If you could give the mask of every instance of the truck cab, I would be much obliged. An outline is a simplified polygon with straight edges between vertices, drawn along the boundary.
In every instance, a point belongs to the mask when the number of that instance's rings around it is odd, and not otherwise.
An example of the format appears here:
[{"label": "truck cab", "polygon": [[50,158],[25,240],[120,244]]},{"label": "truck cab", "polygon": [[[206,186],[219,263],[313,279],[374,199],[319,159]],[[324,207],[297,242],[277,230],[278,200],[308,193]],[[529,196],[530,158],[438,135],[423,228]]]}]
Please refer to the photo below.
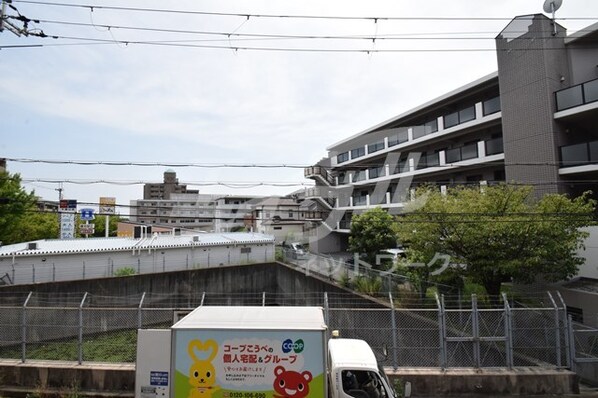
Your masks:
[{"label": "truck cab", "polygon": [[328,343],[329,381],[329,396],[336,398],[397,398],[384,372],[378,365],[375,355],[370,347],[365,341],[356,339],[332,338]]}]

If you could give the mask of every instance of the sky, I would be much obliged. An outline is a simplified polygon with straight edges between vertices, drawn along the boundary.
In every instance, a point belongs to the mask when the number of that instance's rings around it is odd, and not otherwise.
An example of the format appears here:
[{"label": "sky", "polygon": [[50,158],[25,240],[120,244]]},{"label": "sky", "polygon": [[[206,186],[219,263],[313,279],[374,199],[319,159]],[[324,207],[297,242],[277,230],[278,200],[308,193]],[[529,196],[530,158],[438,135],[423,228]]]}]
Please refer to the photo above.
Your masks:
[{"label": "sky", "polygon": [[[105,0],[12,1],[20,14],[33,20],[28,30],[59,38],[18,37],[6,29],[0,33],[0,157],[8,158],[7,171],[21,174],[24,188],[47,200],[57,200],[60,187],[64,196],[93,208],[101,196],[115,197],[121,214],[127,214],[130,201],[143,197],[143,183],[162,181],[165,170],[174,169],[180,182],[207,194],[260,195],[284,195],[314,184],[303,177],[303,167],[318,163],[330,145],[497,70],[494,39],[514,16],[543,13],[543,0],[464,0],[386,1],[321,0],[255,1],[207,0],[197,1]],[[598,0],[566,0],[556,13],[557,21],[572,33],[598,21]],[[8,9],[7,15],[17,16],[15,9]],[[213,167],[227,165],[261,167]],[[91,165],[68,163],[81,160]]]}]

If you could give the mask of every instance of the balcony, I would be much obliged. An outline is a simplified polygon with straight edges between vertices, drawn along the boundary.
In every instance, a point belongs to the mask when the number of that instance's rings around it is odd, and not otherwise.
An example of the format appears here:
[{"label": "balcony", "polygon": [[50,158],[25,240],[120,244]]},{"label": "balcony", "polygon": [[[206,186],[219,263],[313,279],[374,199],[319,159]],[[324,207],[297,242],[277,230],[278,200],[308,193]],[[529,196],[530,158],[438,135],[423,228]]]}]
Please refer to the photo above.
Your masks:
[{"label": "balcony", "polygon": [[439,153],[431,153],[433,154],[423,155],[421,156],[417,165],[417,170],[438,166],[440,165]]},{"label": "balcony", "polygon": [[503,141],[502,137],[498,137],[487,141],[485,141],[485,147],[486,155],[492,155],[499,154],[504,152],[504,148]]},{"label": "balcony", "polygon": [[590,81],[555,92],[556,104],[557,112],[583,105],[598,101],[598,78]]},{"label": "balcony", "polygon": [[586,165],[598,163],[598,141],[589,142],[560,147],[561,157],[561,167],[588,166]]},{"label": "balcony", "polygon": [[334,179],[328,171],[327,169],[321,166],[313,166],[304,168],[304,176],[307,178],[314,178],[316,177],[321,179],[329,185],[334,185]]},{"label": "balcony", "polygon": [[478,148],[477,143],[473,143],[462,147],[446,150],[445,157],[446,155],[446,163],[455,163],[464,160],[472,159],[478,157]]},{"label": "balcony", "polygon": [[334,194],[335,193],[324,187],[313,187],[315,188],[310,188],[305,191],[306,195],[306,198],[311,199],[318,200],[322,202],[326,207],[331,208],[335,207],[336,199]]}]

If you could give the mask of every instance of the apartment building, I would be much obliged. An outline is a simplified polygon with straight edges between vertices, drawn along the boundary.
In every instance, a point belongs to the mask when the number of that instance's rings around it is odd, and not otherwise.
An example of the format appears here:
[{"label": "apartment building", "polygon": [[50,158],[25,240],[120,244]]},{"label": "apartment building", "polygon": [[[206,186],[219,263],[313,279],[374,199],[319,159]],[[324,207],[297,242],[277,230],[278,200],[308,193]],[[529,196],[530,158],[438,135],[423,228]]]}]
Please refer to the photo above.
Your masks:
[{"label": "apartment building", "polygon": [[214,231],[214,219],[216,215],[215,201],[220,195],[201,194],[191,193],[169,193],[169,199],[151,199],[135,200],[131,201],[130,212],[130,218],[133,223],[169,227],[177,227],[190,229],[207,232]]},{"label": "apartment building", "polygon": [[198,190],[188,190],[186,184],[179,184],[178,178],[176,176],[176,172],[170,169],[163,174],[163,183],[152,183],[144,184],[144,193],[143,198],[146,200],[152,199],[163,200],[169,200],[172,194],[188,193],[189,194],[198,194]]},{"label": "apartment building", "polygon": [[565,29],[542,14],[515,17],[496,38],[497,71],[332,145],[327,148],[328,156],[313,166],[305,169],[305,177],[315,180],[317,186],[307,191],[306,197],[318,203],[327,215],[310,239],[310,250],[323,253],[344,251],[347,246],[352,215],[377,205],[391,212],[400,213],[405,203],[411,199],[418,184],[435,184],[442,191],[455,184],[489,184],[507,181],[533,185],[537,195],[553,192],[577,194],[595,187],[598,176],[598,132],[594,126],[598,124],[598,23],[568,36]]}]

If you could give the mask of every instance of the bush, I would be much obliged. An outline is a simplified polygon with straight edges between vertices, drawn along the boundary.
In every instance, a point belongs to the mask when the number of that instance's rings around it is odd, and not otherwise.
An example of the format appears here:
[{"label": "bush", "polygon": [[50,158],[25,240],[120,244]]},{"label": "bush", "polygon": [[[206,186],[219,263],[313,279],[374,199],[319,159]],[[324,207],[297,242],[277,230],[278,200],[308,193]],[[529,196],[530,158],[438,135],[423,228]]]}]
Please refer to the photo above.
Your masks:
[{"label": "bush", "polygon": [[118,269],[114,272],[114,276],[118,277],[134,275],[136,274],[136,270],[132,267],[124,267],[119,269]]}]

